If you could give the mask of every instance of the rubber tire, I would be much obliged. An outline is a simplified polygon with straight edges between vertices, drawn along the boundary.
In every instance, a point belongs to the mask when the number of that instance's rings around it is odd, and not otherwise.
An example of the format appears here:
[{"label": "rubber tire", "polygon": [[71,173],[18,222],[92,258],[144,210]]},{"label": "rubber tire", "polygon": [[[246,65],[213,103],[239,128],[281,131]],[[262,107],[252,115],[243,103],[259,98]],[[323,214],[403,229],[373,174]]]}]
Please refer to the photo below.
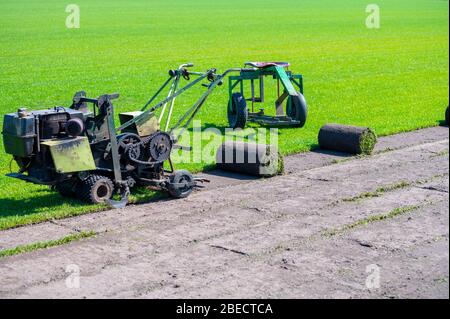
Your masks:
[{"label": "rubber tire", "polygon": [[295,126],[302,128],[305,124],[307,119],[307,103],[305,97],[299,91],[298,93],[298,99],[294,99],[293,100],[291,96],[288,97],[286,104],[286,115],[290,117],[294,120],[301,122]]},{"label": "rubber tire", "polygon": [[96,204],[103,203],[107,200],[111,198],[114,192],[114,185],[111,179],[107,177],[99,175],[91,174],[84,180],[79,182],[78,189],[77,193],[80,199],[84,201],[92,204]]},{"label": "rubber tire", "polygon": [[244,129],[248,118],[248,111],[245,99],[242,94],[237,92],[232,94],[231,100],[231,104],[228,108],[228,120],[230,127],[234,129],[239,128]]},{"label": "rubber tire", "polygon": [[[174,173],[170,178],[170,182],[173,183],[179,183],[183,181],[184,180],[190,183],[194,181],[194,179],[192,175],[189,171],[185,170],[179,170]],[[184,188],[179,188],[169,187],[169,194],[174,198],[185,198],[191,194],[193,190],[193,186],[189,186]]]}]

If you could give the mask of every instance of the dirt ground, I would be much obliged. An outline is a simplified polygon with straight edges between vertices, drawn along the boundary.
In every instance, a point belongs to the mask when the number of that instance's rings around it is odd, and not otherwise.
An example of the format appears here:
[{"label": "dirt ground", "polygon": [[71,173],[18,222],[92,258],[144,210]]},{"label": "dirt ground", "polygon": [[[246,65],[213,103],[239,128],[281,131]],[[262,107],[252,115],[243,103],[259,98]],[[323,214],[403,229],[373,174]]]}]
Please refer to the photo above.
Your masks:
[{"label": "dirt ground", "polygon": [[[287,175],[260,180],[215,172],[207,175],[212,184],[183,200],[167,200],[24,227],[0,232],[0,250],[44,240],[56,239],[71,233],[94,230],[96,237],[48,249],[0,259],[0,297],[5,298],[105,298],[397,298],[449,298],[449,132],[447,127],[438,127],[381,138],[374,156],[361,158],[347,157],[339,153],[313,152],[286,157]],[[78,274],[71,265],[79,271],[79,286],[71,281]]]}]

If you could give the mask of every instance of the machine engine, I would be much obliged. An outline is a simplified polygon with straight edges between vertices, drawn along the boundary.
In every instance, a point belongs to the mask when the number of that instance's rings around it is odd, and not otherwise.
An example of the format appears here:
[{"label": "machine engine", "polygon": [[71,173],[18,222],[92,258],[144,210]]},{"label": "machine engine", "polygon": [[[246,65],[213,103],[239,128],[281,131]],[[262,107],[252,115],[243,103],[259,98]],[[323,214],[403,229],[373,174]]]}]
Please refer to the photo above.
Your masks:
[{"label": "machine engine", "polygon": [[28,171],[27,180],[32,182],[44,184],[51,184],[57,178],[52,159],[49,149],[45,143],[54,139],[61,139],[80,136],[84,133],[84,124],[86,117],[90,114],[64,107],[55,107],[50,109],[30,112],[23,108],[19,109],[17,113],[12,113],[4,115],[3,132],[3,140],[6,153],[12,154],[18,165],[21,173]]},{"label": "machine engine", "polygon": [[[123,198],[128,197],[129,189],[137,185],[149,186],[167,191],[175,197],[184,197],[190,194],[195,183],[191,174],[186,171],[172,171],[165,171],[164,162],[169,161],[173,145],[173,140],[170,134],[160,131],[158,122],[152,113],[142,116],[143,112],[119,113],[121,124],[131,122],[120,134],[116,134],[111,100],[119,95],[105,95],[95,99],[87,98],[84,92],[79,92],[74,97],[73,104],[69,107],[55,107],[47,110],[29,111],[23,108],[14,113],[4,115],[3,138],[6,153],[12,154],[19,167],[19,172],[7,175],[29,182],[51,186],[65,196],[76,197],[92,203],[108,202],[114,193],[120,193]],[[94,108],[89,110],[86,103],[93,103]]]}]

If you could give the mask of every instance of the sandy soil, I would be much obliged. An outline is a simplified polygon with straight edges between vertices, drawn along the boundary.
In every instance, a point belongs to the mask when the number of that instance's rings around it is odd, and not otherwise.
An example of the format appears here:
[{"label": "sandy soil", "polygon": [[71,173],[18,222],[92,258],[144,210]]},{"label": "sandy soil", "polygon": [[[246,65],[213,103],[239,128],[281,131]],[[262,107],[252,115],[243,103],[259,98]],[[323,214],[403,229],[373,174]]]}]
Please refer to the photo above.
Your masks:
[{"label": "sandy soil", "polygon": [[[337,153],[315,152],[291,156],[286,159],[287,175],[261,180],[213,172],[207,175],[212,181],[208,187],[184,200],[167,200],[9,230],[0,233],[0,250],[22,244],[58,238],[73,232],[93,230],[98,233],[97,237],[41,251],[0,259],[0,298],[47,297],[182,298],[449,298],[449,292],[449,154],[448,128],[439,127],[382,138],[377,147],[377,154],[364,158],[349,158]],[[73,263],[80,269],[80,285],[77,289],[67,285],[67,278],[73,276],[66,268]]]}]

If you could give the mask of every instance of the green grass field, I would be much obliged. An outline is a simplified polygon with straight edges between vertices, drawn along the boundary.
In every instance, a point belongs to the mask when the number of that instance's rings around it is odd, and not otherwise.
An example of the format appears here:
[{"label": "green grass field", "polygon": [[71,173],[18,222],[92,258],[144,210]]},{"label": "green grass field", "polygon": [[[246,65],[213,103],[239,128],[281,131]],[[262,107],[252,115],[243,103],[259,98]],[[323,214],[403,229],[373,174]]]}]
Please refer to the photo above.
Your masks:
[{"label": "green grass field", "polygon": [[[32,1],[18,0],[12,1],[0,0],[0,115],[15,111],[18,107],[39,108],[70,104],[73,93],[83,89],[91,96],[119,91],[121,98],[114,103],[119,112],[139,109],[166,78],[167,70],[185,62],[194,62],[200,71],[215,67],[222,71],[230,67],[239,67],[249,60],[286,60],[291,62],[292,70],[303,74],[305,79],[305,95],[309,104],[309,119],[304,129],[280,129],[279,143],[284,154],[308,150],[316,145],[318,128],[329,122],[369,126],[381,135],[438,125],[448,101],[449,52],[448,1],[436,0],[378,0],[381,11],[381,29],[369,29],[365,27],[367,1],[357,0],[279,0],[275,1],[235,0],[216,2],[200,0],[149,1],[145,0],[75,1],[81,7],[81,29],[67,29],[65,6],[69,3],[55,0]],[[9,171],[11,157],[5,154],[0,144],[0,229],[102,209],[63,199],[45,187],[31,185],[2,176]],[[207,126],[227,127],[226,113],[227,89],[223,88],[215,92],[197,117]],[[191,90],[179,102],[179,113],[200,94],[200,90]],[[199,170],[205,167],[205,163],[187,165],[188,169]],[[145,191],[138,199],[147,197]]]}]

